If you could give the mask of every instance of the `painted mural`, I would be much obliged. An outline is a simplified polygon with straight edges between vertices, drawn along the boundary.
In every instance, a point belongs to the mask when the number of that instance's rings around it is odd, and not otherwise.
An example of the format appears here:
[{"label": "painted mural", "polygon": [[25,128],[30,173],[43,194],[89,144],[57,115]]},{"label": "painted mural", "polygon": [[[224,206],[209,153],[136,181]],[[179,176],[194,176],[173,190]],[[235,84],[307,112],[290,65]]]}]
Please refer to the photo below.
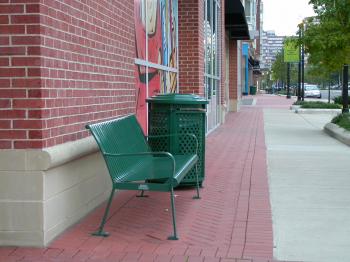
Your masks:
[{"label": "painted mural", "polygon": [[[162,93],[176,92],[177,78],[176,73],[174,73],[156,68],[152,65],[159,65],[177,69],[177,45],[178,11],[177,0],[134,0],[136,53],[136,58],[142,60],[147,63],[147,66],[136,64],[135,74],[136,76],[136,86],[138,95],[137,108],[137,116],[143,127],[146,127],[146,117],[147,113],[145,100],[147,96],[151,96]],[[148,52],[146,52],[146,40],[148,45]]]}]

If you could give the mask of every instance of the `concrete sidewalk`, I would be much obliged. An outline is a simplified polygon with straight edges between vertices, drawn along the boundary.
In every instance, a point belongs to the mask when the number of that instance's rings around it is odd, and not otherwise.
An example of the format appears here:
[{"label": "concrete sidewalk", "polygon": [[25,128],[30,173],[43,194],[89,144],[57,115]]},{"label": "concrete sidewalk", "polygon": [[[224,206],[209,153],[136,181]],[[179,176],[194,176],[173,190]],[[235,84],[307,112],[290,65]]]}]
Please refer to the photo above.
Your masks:
[{"label": "concrete sidewalk", "polygon": [[350,148],[327,135],[322,130],[325,124],[329,122],[333,116],[321,114],[315,115],[300,115],[287,110],[277,110],[265,109],[264,112],[270,192],[273,220],[274,242],[275,247],[274,252],[275,258],[283,260],[324,261],[350,261],[350,164]]}]

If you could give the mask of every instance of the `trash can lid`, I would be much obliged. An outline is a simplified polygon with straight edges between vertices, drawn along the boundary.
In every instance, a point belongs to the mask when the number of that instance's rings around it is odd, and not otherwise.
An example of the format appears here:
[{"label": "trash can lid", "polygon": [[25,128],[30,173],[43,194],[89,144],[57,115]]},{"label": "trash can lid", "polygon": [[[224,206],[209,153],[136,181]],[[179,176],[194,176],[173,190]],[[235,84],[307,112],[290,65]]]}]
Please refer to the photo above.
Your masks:
[{"label": "trash can lid", "polygon": [[208,100],[203,97],[193,94],[186,94],[171,93],[167,94],[162,94],[151,97],[145,100],[149,103],[172,104],[209,104]]}]

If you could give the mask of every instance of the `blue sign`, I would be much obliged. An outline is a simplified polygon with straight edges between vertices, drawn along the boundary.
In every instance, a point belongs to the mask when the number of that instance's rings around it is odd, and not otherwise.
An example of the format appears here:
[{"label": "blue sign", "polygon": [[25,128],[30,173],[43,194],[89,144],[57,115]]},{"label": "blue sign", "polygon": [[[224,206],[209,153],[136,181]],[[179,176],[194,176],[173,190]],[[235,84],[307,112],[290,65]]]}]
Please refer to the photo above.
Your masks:
[{"label": "blue sign", "polygon": [[242,54],[246,56],[248,56],[248,53],[249,47],[248,43],[243,43],[242,50]]}]

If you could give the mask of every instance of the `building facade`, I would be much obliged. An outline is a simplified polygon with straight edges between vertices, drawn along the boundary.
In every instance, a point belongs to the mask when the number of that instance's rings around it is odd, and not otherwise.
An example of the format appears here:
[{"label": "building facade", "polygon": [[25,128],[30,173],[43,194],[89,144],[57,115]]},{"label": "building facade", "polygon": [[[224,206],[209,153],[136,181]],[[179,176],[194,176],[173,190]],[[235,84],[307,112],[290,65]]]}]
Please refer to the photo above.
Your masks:
[{"label": "building facade", "polygon": [[110,192],[109,178],[96,144],[85,129],[86,124],[105,120],[128,114],[135,114],[146,133],[148,123],[146,98],[160,93],[196,93],[209,99],[207,111],[207,133],[213,130],[224,121],[227,112],[238,110],[243,88],[244,75],[243,40],[250,40],[248,25],[244,11],[244,3],[239,0],[121,0],[117,1],[97,0],[17,0],[13,1],[0,1],[0,208],[0,245],[20,245],[41,246],[45,245],[105,200]]},{"label": "building facade", "polygon": [[277,53],[283,50],[283,43],[286,37],[284,36],[277,36],[274,31],[263,31],[262,38],[262,51],[261,64],[261,68],[265,70],[270,70],[272,65],[275,60]]}]

